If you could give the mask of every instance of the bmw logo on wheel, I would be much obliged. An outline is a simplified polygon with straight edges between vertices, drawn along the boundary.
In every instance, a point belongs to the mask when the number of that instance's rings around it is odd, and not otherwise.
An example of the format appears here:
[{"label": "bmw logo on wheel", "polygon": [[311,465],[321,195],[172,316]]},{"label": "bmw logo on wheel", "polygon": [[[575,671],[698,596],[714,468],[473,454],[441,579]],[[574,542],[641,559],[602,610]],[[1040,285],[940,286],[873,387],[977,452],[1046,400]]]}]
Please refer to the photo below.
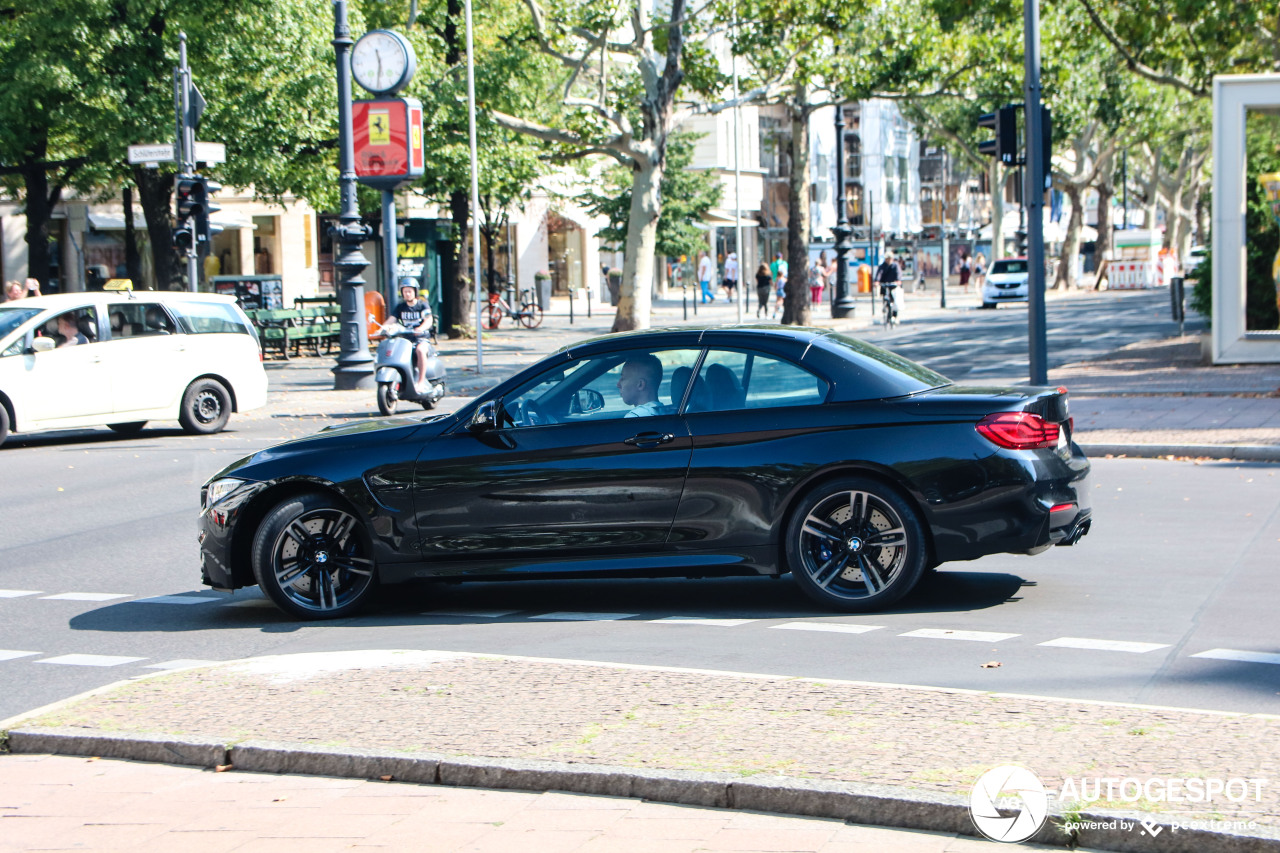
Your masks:
[{"label": "bmw logo on wheel", "polygon": [[1024,841],[1035,835],[1046,821],[1048,810],[1048,793],[1038,777],[1028,769],[1012,765],[1004,765],[987,770],[975,783],[970,796],[970,812],[975,827],[985,836],[993,841],[1012,843]]}]

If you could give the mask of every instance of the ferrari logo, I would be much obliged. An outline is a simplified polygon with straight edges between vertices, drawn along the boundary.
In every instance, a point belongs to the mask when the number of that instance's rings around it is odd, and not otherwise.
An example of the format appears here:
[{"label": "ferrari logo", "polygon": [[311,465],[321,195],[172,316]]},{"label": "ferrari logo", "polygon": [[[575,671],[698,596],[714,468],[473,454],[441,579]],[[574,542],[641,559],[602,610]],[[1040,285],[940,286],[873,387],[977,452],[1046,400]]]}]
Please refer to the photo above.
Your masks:
[{"label": "ferrari logo", "polygon": [[385,146],[391,144],[390,116],[388,110],[369,110],[368,115],[368,129],[369,145],[374,146]]}]

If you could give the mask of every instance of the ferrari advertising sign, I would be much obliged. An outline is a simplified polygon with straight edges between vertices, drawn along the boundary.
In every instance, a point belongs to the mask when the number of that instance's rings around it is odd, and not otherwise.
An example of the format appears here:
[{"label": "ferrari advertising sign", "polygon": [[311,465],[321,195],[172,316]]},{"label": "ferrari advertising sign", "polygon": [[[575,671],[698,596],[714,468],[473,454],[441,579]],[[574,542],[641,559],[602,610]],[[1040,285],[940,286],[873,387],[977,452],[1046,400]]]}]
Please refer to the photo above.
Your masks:
[{"label": "ferrari advertising sign", "polygon": [[393,190],[404,186],[423,174],[424,168],[422,109],[420,102],[409,97],[353,101],[353,134],[357,180],[376,189]]}]

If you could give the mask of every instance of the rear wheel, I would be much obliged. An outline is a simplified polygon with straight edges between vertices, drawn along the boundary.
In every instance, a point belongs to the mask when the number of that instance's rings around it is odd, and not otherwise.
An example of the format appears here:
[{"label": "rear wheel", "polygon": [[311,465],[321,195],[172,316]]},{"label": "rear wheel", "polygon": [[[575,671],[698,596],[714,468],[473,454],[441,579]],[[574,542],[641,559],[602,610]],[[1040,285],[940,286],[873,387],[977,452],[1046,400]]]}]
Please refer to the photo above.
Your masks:
[{"label": "rear wheel", "polygon": [[285,500],[276,506],[261,523],[253,540],[252,563],[256,580],[266,595],[284,611],[299,618],[312,619],[338,618],[353,613],[367,602],[376,586],[375,566],[371,556],[371,546],[359,520],[328,496],[312,493]]},{"label": "rear wheel", "polygon": [[787,529],[786,552],[787,563],[801,589],[814,601],[837,610],[857,613],[881,608],[898,600],[916,585],[928,560],[924,530],[910,504],[893,490],[878,481],[861,478],[845,478],[824,484],[811,491],[792,512]]},{"label": "rear wheel", "polygon": [[379,384],[377,390],[377,402],[380,413],[384,416],[391,416],[395,414],[399,398],[400,382],[385,382]]},{"label": "rear wheel", "polygon": [[982,309],[996,309],[996,303],[984,301],[981,305]]},{"label": "rear wheel", "polygon": [[501,308],[495,305],[488,308],[486,316],[486,320],[487,328],[492,329],[498,329],[502,318],[502,313]]},{"label": "rear wheel", "polygon": [[535,303],[527,303],[522,306],[519,316],[520,322],[527,328],[532,329],[538,327],[541,323],[543,319],[543,310]]},{"label": "rear wheel", "polygon": [[194,382],[184,394],[179,420],[183,429],[190,434],[211,434],[221,431],[228,422],[231,408],[230,397],[226,389],[220,382],[210,379]]},{"label": "rear wheel", "polygon": [[109,429],[123,435],[134,435],[140,432],[147,422],[145,421],[110,424],[108,425]]}]

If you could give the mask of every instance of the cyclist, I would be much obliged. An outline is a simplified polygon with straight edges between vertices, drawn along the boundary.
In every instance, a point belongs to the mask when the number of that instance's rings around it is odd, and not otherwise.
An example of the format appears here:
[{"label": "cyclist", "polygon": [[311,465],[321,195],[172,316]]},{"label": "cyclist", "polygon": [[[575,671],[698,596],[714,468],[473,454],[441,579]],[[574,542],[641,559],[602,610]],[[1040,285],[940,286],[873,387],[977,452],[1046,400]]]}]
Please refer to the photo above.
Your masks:
[{"label": "cyclist", "polygon": [[880,284],[882,299],[885,309],[885,318],[886,324],[892,323],[898,313],[894,297],[894,290],[899,284],[900,275],[895,256],[893,252],[888,252],[883,262],[877,269],[874,280]]},{"label": "cyclist", "polygon": [[433,319],[430,307],[424,300],[420,301],[417,286],[407,281],[402,281],[400,287],[401,301],[394,307],[392,314],[400,324],[409,330],[415,332],[414,356],[416,372],[416,387],[422,384],[425,372],[427,352],[425,347],[418,345],[421,339],[429,336]]}]

